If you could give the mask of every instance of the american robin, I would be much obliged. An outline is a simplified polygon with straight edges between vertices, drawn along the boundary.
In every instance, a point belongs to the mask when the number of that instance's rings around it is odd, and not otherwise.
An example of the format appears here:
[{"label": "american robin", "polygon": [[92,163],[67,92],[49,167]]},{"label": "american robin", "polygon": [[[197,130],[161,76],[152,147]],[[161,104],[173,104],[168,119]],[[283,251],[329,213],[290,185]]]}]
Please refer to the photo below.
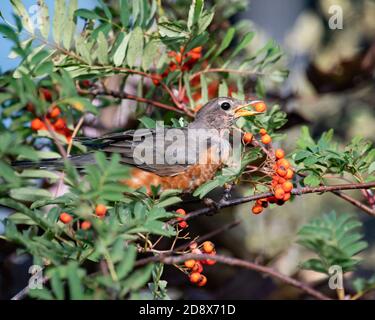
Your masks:
[{"label": "american robin", "polygon": [[[216,173],[223,165],[225,159],[222,155],[222,141],[227,141],[223,134],[229,131],[238,117],[251,116],[261,113],[254,110],[253,106],[260,100],[244,101],[226,97],[220,97],[210,101],[197,112],[194,120],[187,127],[179,128],[163,128],[132,130],[119,133],[108,134],[97,138],[77,138],[90,149],[103,151],[108,154],[117,153],[121,155],[121,162],[133,166],[130,178],[122,181],[127,185],[135,189],[146,186],[147,191],[151,192],[151,186],[161,186],[161,190],[172,189],[180,189],[184,192],[191,192],[205,182],[213,178]],[[48,159],[40,162],[18,161],[14,166],[21,167],[45,167],[58,169],[63,166],[63,159]],[[92,152],[80,155],[71,156],[70,161],[78,168],[95,161]]]}]

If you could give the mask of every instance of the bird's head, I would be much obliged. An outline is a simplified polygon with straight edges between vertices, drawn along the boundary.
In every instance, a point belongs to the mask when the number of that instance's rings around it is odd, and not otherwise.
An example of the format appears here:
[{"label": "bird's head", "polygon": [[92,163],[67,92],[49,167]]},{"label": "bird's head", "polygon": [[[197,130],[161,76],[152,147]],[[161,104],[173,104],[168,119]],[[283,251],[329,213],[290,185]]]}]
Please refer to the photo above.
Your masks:
[{"label": "bird's head", "polygon": [[233,125],[234,121],[240,117],[248,116],[252,116],[263,113],[255,110],[255,106],[261,102],[260,100],[248,100],[244,101],[233,98],[227,97],[220,97],[211,100],[202,107],[198,112],[193,123],[194,127],[205,128],[225,129],[229,129]]}]

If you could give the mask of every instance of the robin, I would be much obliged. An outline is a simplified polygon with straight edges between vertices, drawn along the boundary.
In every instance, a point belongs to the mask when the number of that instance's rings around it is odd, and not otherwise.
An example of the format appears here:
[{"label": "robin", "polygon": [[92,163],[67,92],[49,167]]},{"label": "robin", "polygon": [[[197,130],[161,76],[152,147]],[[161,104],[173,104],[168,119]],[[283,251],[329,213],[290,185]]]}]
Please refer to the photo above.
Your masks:
[{"label": "robin", "polygon": [[[97,138],[76,138],[90,149],[103,151],[108,154],[117,153],[121,155],[121,162],[133,166],[130,177],[122,182],[134,189],[145,187],[150,194],[151,187],[160,185],[161,190],[172,189],[180,189],[186,193],[191,192],[205,182],[212,179],[225,162],[225,157],[221,157],[223,141],[228,141],[223,135],[232,128],[236,119],[245,116],[253,116],[260,113],[252,109],[259,100],[243,101],[227,97],[221,97],[208,101],[197,113],[194,120],[187,127],[179,128],[173,128],[129,130],[124,132],[108,134]],[[18,161],[13,165],[20,168],[33,167],[58,169],[63,167],[63,159],[49,159],[38,162]],[[94,162],[93,152],[69,157],[72,164],[79,168]]]}]

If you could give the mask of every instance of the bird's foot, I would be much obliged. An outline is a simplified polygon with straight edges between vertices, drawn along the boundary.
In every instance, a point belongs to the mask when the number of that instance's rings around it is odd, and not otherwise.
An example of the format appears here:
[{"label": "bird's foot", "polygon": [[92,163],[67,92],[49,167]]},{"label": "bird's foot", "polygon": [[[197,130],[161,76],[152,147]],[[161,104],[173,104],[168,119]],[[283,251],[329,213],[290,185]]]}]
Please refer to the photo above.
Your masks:
[{"label": "bird's foot", "polygon": [[224,185],[224,189],[222,198],[220,202],[225,202],[229,200],[231,196],[231,191],[233,187],[233,183],[227,183]]},{"label": "bird's foot", "polygon": [[220,207],[219,204],[212,199],[210,198],[204,198],[203,201],[204,205],[212,209],[209,213],[206,214],[209,216],[211,216],[215,214],[219,211]]}]

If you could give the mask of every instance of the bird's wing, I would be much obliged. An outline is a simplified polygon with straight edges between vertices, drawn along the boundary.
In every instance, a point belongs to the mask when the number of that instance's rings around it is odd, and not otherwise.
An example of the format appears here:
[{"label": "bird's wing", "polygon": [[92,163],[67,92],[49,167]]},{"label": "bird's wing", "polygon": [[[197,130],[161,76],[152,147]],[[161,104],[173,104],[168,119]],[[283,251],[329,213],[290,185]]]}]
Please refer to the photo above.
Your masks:
[{"label": "bird's wing", "polygon": [[[179,141],[173,140],[157,135],[155,129],[147,129],[133,130],[117,133],[108,134],[98,138],[79,138],[80,142],[90,148],[103,151],[109,153],[117,153],[121,155],[121,162],[135,166],[143,170],[149,171],[161,176],[172,176],[180,173],[184,171],[192,165],[196,163],[194,155],[188,156],[192,149],[188,147],[187,128],[179,128],[178,131],[183,134]],[[176,149],[176,146],[181,146],[183,142],[187,147],[183,148],[181,154],[177,155],[168,155],[168,153]],[[176,130],[171,128],[165,128],[165,136],[168,137],[168,130]],[[178,162],[175,161],[177,156]],[[170,131],[169,133],[176,133]],[[167,159],[171,159],[169,162]]]}]

